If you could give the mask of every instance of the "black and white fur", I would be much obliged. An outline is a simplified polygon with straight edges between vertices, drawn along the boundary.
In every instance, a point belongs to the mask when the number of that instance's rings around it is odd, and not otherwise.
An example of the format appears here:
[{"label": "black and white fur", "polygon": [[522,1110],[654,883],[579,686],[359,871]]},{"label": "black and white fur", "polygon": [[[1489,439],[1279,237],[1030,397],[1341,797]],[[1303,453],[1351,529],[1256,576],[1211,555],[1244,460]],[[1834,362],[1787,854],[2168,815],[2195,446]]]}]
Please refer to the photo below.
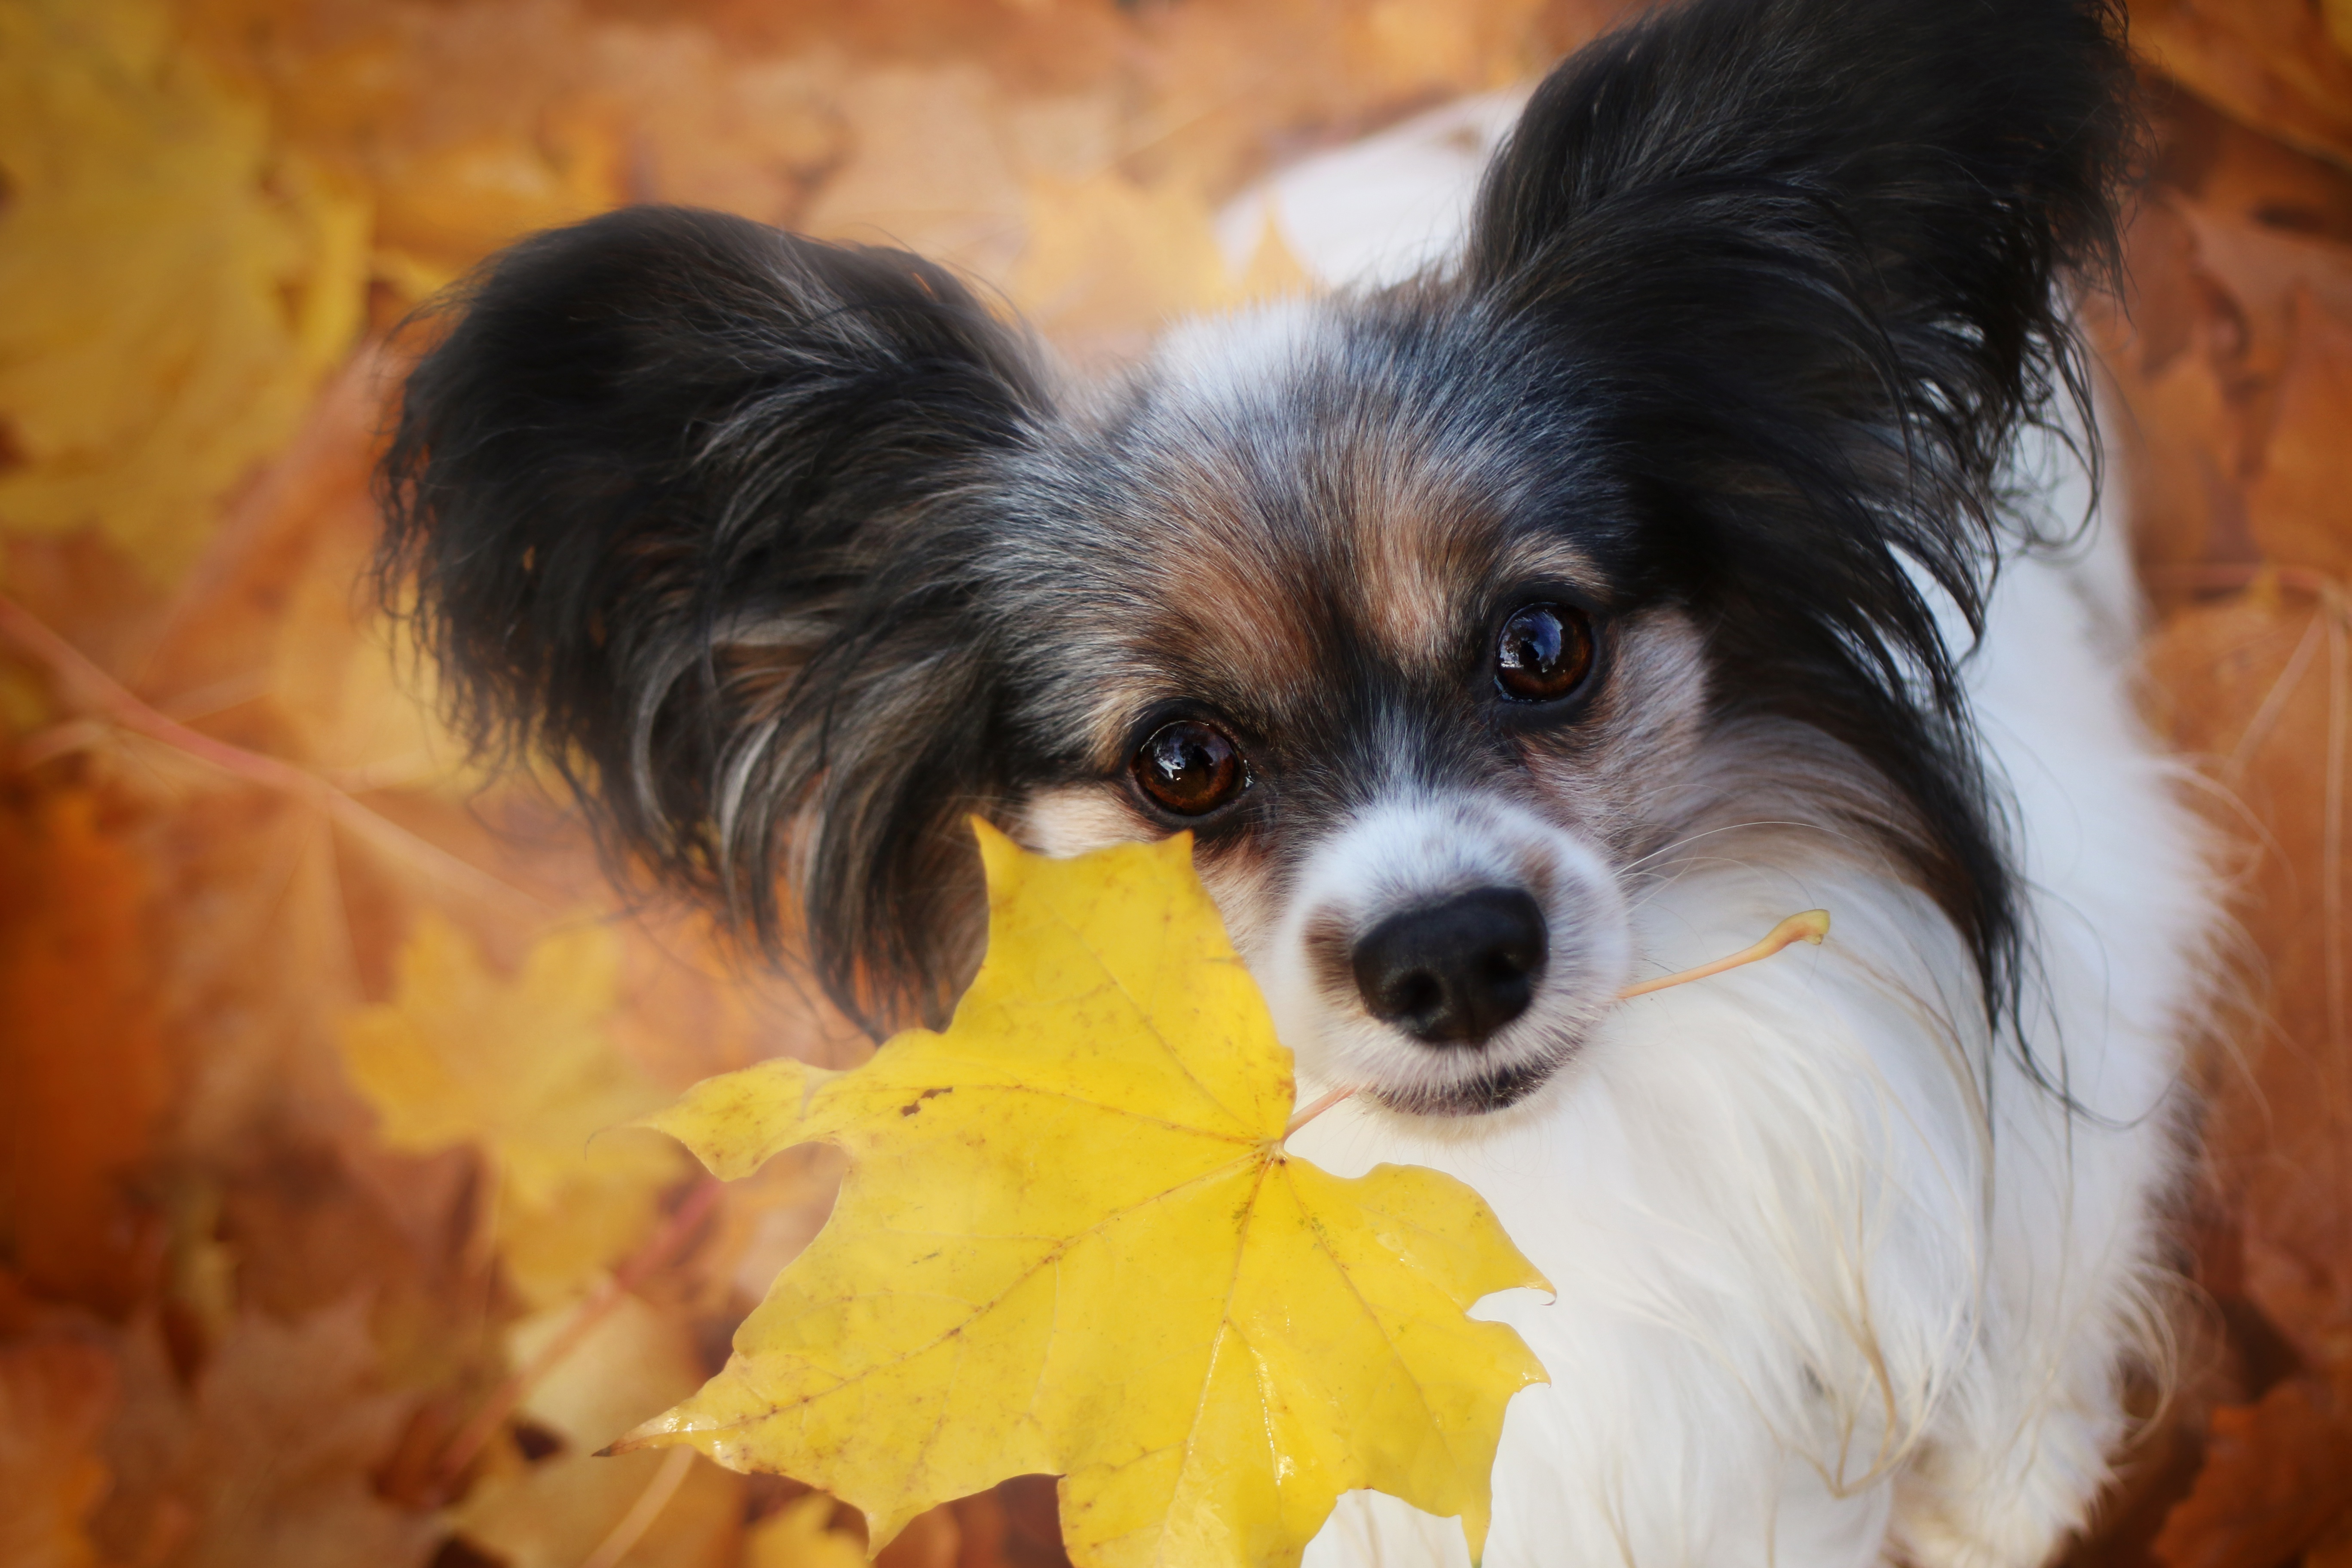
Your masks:
[{"label": "black and white fur", "polygon": [[[2125,1426],[2119,1386],[2150,1327],[2160,1205],[2182,1162],[2177,1069],[2210,915],[2198,848],[2126,701],[2133,607],[2113,546],[2053,550],[2086,514],[2084,376],[2065,295],[2110,266],[2129,81],[2112,0],[1693,0],[1595,43],[1545,81],[1488,171],[1458,256],[1408,280],[1183,326],[1130,375],[1080,386],[950,273],[903,252],[820,244],[713,213],[639,207],[524,241],[483,270],[411,379],[386,470],[388,574],[416,574],[420,625],[483,742],[534,748],[562,766],[624,860],[709,897],[763,942],[801,943],[841,1005],[879,1026],[940,1016],[976,962],[982,927],[972,812],[1055,855],[1192,828],[1201,868],[1314,1090],[1362,1089],[1299,1140],[1335,1168],[1413,1159],[1469,1178],[1559,1291],[1496,1298],[1553,1376],[1511,1407],[1488,1563],[2032,1565],[2084,1522]],[[1318,1565],[1462,1560],[1460,1533],[1386,1499],[1352,1496],[1308,1553]],[[1191,818],[1160,805],[1130,763],[1171,722],[1208,728],[1239,752],[1234,793]],[[1498,640],[1530,605],[1591,638],[1590,671],[1568,692],[1520,700],[1498,679]],[[1815,904],[1837,922],[1826,947],[1622,1006],[1624,983],[1721,954]]]}]

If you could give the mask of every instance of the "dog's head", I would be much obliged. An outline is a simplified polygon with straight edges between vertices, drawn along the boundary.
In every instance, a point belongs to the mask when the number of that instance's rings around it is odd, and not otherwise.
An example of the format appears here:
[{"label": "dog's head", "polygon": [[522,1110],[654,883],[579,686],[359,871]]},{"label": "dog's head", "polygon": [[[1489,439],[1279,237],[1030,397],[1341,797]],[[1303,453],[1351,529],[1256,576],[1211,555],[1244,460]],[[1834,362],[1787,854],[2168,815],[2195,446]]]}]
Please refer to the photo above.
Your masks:
[{"label": "dog's head", "polygon": [[1064,388],[1024,337],[944,271],[902,252],[826,246],[705,212],[638,208],[525,241],[484,270],[410,382],[387,472],[388,571],[418,573],[421,622],[479,729],[544,748],[626,855],[712,897],[768,941],[798,922],[833,994],[869,1019],[938,1014],[974,962],[982,925],[969,813],[1057,853],[1190,829],[1207,880],[1307,1065],[1405,1110],[1457,1113],[1511,1103],[1564,1062],[1629,966],[1627,894],[1643,863],[1688,835],[1798,796],[1934,896],[2000,987],[2011,903],[1932,596],[1977,613],[2007,443],[2073,370],[2059,279],[2107,255],[2126,69],[2106,0],[1698,0],[1597,43],[1547,80],[1489,173],[1459,259],[1404,286],[1184,328],[1116,386]]}]

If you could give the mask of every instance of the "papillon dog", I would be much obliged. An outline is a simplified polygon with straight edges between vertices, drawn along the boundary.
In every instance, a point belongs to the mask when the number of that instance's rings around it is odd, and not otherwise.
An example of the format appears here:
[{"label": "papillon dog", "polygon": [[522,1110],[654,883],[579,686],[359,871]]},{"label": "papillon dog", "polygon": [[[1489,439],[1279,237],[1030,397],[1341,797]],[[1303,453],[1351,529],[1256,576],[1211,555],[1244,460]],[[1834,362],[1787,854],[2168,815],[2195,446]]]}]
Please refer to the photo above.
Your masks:
[{"label": "papillon dog", "polygon": [[[2085,1524],[2127,1427],[2124,1389],[2162,1336],[2166,1209],[2188,1162],[2182,1039],[2200,1018],[2216,901],[2200,839],[2130,702],[2137,607],[2122,548],[2095,523],[2091,380],[2072,300],[2112,278],[2135,117],[2116,0],[1685,0],[1591,44],[1538,87],[1486,168],[1456,244],[1411,274],[1179,326],[1123,374],[1082,381],[951,271],[901,250],[823,243],[713,212],[639,206],[524,240],[481,269],[408,379],[384,472],[386,580],[414,584],[416,625],[480,742],[535,750],[560,770],[621,859],[710,900],[756,942],[801,952],[841,1007],[877,1029],[944,1016],[985,937],[972,813],[1053,856],[1191,831],[1198,865],[1313,1092],[1358,1091],[1297,1140],[1342,1173],[1390,1159],[1439,1165],[1476,1186],[1557,1290],[1492,1299],[1550,1372],[1508,1410],[1486,1563],[2031,1568]],[[1307,1554],[1322,1568],[1467,1562],[1459,1528],[1373,1494],[1350,1494]],[[1825,945],[1627,1004],[1626,984],[1717,956],[1816,905],[1834,921]]]}]

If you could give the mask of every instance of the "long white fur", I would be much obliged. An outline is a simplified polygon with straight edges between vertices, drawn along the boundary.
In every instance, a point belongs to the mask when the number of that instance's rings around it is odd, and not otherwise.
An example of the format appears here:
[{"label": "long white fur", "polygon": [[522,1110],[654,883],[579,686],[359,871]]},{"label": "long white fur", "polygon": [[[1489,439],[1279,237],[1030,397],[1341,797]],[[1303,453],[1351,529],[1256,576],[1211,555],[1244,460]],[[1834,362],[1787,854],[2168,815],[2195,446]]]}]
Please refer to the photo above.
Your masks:
[{"label": "long white fur", "polygon": [[[1683,851],[1673,875],[1636,892],[1630,927],[1639,973],[1667,973],[1738,949],[1799,908],[1833,911],[1826,945],[1615,1008],[1559,1079],[1511,1111],[1465,1121],[1415,1121],[1350,1101],[1299,1133],[1294,1147],[1336,1172],[1403,1160],[1454,1172],[1479,1190],[1558,1293],[1511,1292],[1479,1310],[1519,1330],[1552,1377],[1513,1401],[1497,1466],[1486,1564],[1863,1566],[1896,1557],[1931,1568],[2021,1568],[2043,1561],[2086,1516],[2124,1430],[2122,1373],[2158,1331],[2162,1215],[2184,1156],[2180,1039],[2200,1011],[2214,904],[2197,832],[2130,702],[2137,610],[2118,530],[2099,524],[2072,558],[2026,554],[2006,564],[1965,676],[1994,769],[2012,793],[2032,957],[2025,1038],[2075,1110],[1982,1033],[1974,974],[1951,924],[1922,896],[1797,832],[1727,834],[1720,854]],[[1459,1528],[1373,1494],[1352,1494],[1307,1552],[1309,1568],[1467,1563]],[[1376,247],[1297,226],[1313,169],[1286,174],[1284,239],[1317,270]],[[2084,483],[2053,445],[2021,468],[2053,481],[2035,501],[2063,527],[2084,514]],[[1276,1004],[1301,994],[1294,944],[1276,940],[1254,957]],[[1214,385],[1218,332],[1194,329],[1184,353]],[[1350,184],[1378,177],[1360,154],[1338,168]],[[1263,356],[1264,318],[1231,347]]]}]

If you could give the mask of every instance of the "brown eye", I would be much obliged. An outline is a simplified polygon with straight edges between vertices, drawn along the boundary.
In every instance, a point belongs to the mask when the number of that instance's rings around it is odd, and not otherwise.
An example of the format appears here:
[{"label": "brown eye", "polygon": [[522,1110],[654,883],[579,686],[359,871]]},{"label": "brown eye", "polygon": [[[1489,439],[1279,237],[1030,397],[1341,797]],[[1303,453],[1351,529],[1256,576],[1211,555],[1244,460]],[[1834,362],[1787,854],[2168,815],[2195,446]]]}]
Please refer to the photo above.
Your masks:
[{"label": "brown eye", "polygon": [[1558,604],[1535,604],[1521,607],[1506,622],[1496,642],[1496,682],[1503,696],[1519,702],[1545,702],[1565,698],[1578,689],[1593,662],[1593,648],[1589,621],[1581,612]]},{"label": "brown eye", "polygon": [[1248,781],[1241,752],[1229,737],[1215,727],[1197,721],[1179,720],[1161,726],[1142,743],[1129,764],[1137,784],[1151,800],[1171,813],[1193,817],[1207,814],[1234,797]]}]

